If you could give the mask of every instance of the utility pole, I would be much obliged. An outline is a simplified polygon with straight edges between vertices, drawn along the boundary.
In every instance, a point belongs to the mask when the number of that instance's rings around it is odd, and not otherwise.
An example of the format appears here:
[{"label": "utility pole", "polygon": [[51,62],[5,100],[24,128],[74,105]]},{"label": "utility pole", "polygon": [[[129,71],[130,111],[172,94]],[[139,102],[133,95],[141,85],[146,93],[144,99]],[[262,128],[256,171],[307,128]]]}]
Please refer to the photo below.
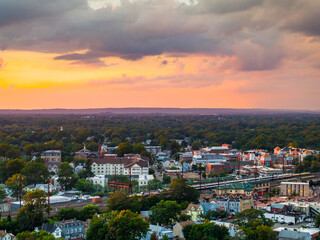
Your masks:
[{"label": "utility pole", "polygon": [[50,216],[50,178],[48,178],[48,216]]},{"label": "utility pole", "polygon": [[132,187],[131,174],[131,166],[130,168],[130,182],[129,189],[129,193],[132,194]]},{"label": "utility pole", "polygon": [[115,167],[115,175],[114,188],[114,193],[116,190],[116,165]]},{"label": "utility pole", "polygon": [[202,175],[202,171],[200,169],[200,191],[199,189],[200,193],[201,195],[201,185]]},{"label": "utility pole", "polygon": [[149,197],[151,193],[150,185],[150,181],[148,182],[149,188]]},{"label": "utility pole", "polygon": [[20,210],[22,206],[22,176],[20,173],[19,184],[19,191],[20,205]]}]

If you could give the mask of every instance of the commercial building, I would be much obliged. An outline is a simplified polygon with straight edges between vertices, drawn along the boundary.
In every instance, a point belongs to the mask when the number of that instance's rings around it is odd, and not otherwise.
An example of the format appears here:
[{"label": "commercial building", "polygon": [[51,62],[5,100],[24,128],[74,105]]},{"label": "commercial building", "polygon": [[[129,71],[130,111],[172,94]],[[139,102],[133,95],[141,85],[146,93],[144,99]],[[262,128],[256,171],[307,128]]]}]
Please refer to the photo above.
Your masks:
[{"label": "commercial building", "polygon": [[295,195],[303,197],[307,197],[312,196],[313,193],[309,186],[309,183],[301,182],[281,182],[281,186],[280,193],[282,196],[290,196]]}]

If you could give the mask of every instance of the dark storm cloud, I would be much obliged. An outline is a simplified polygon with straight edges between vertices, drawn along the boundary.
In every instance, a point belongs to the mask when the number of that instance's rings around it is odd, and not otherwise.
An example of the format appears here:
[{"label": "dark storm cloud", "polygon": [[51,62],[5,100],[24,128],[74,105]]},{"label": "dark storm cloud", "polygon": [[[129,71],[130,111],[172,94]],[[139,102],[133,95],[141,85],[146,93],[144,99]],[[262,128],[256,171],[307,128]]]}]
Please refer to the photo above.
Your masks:
[{"label": "dark storm cloud", "polygon": [[[311,36],[319,35],[319,1],[285,0],[281,1],[263,0],[200,0],[189,5],[173,0],[157,0],[121,1],[121,5],[116,8],[109,6],[96,10],[91,9],[85,0],[0,0],[0,49],[13,49],[60,53],[56,60],[68,60],[74,63],[92,63],[103,64],[102,57],[115,56],[129,60],[135,60],[148,56],[163,54],[198,54],[229,56],[236,56],[238,60],[238,69],[246,71],[262,70],[278,68],[284,58],[291,58],[287,51],[283,51],[282,36],[295,32]],[[86,49],[86,53],[69,53]]]}]

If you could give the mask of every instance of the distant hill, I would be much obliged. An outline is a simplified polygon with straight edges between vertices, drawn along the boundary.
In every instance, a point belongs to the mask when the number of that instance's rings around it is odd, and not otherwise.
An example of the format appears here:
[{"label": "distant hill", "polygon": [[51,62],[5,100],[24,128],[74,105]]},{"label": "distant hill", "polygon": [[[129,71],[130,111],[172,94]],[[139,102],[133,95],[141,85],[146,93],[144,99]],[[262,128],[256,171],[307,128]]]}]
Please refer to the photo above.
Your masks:
[{"label": "distant hill", "polygon": [[25,110],[11,109],[13,110],[0,110],[0,115],[46,115],[50,114],[55,115],[59,114],[68,115],[70,114],[77,115],[111,114],[152,114],[175,115],[237,115],[241,114],[248,115],[280,114],[320,114],[320,111],[302,110],[271,109],[243,109],[221,108],[97,108],[95,109],[47,109]]}]

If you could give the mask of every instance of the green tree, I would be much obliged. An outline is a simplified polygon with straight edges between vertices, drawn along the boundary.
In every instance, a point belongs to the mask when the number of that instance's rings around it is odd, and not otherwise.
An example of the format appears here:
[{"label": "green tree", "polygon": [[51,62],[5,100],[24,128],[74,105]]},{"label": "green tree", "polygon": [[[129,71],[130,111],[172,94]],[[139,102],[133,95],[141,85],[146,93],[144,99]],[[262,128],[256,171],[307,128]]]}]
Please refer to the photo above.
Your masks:
[{"label": "green tree", "polygon": [[99,209],[98,206],[97,206],[90,204],[86,205],[88,206],[83,207],[83,208],[80,212],[80,220],[83,220],[84,221],[88,219],[91,219],[94,215],[99,213]]},{"label": "green tree", "polygon": [[26,176],[28,184],[34,184],[43,183],[47,180],[49,176],[49,172],[46,165],[44,163],[34,162],[28,162],[22,170],[22,174]]},{"label": "green tree", "polygon": [[16,174],[9,178],[8,179],[5,183],[10,191],[11,195],[18,198],[19,193],[20,189],[21,187],[21,189],[25,186],[26,186],[27,181],[26,177],[20,174]]},{"label": "green tree", "polygon": [[9,160],[6,164],[7,172],[9,176],[11,176],[18,173],[21,173],[22,170],[26,164],[26,161],[23,159],[11,159],[13,160]]},{"label": "green tree", "polygon": [[178,202],[179,203],[181,203],[185,201],[197,203],[200,195],[199,191],[194,188],[189,186],[186,184],[186,180],[181,178],[171,179],[171,183],[169,186],[169,198]]},{"label": "green tree", "polygon": [[88,194],[95,192],[96,190],[96,189],[92,181],[88,180],[81,179],[76,183],[75,187],[77,190],[85,193],[90,193]]},{"label": "green tree", "polygon": [[[53,235],[48,232],[44,231],[34,232],[23,231],[25,232],[18,233],[16,237],[17,240],[56,240],[56,239]],[[61,240],[65,238],[60,238]]]},{"label": "green tree", "polygon": [[92,171],[92,159],[90,158],[85,161],[83,170],[79,173],[79,177],[85,179],[89,177],[93,177],[94,175],[94,173]]},{"label": "green tree", "polygon": [[71,187],[74,187],[78,179],[78,177],[74,172],[73,168],[66,162],[64,162],[59,165],[58,174],[58,181],[62,187],[66,190],[69,190],[73,188]]},{"label": "green tree", "polygon": [[133,150],[134,148],[132,144],[125,142],[121,143],[118,146],[117,150],[117,154],[119,157],[123,157],[125,155],[123,154],[133,153]]},{"label": "green tree", "polygon": [[3,187],[0,185],[0,201],[1,201],[7,197],[7,194]]},{"label": "green tree", "polygon": [[89,240],[124,240],[137,240],[143,238],[146,234],[148,230],[149,225],[139,215],[132,212],[128,210],[125,210],[120,212],[116,211],[111,212],[103,214],[99,216],[94,216],[87,231],[86,239]]},{"label": "green tree", "polygon": [[181,212],[181,206],[175,201],[163,201],[164,200],[161,201],[151,208],[151,214],[149,218],[152,224],[168,225],[174,221],[177,221]]},{"label": "green tree", "polygon": [[118,190],[111,194],[111,195],[107,201],[108,207],[109,210],[112,211],[116,210],[120,211],[125,210],[129,210],[133,212],[138,212],[141,210],[142,204],[140,200],[137,196],[130,197],[126,194],[121,191]]},{"label": "green tree", "polygon": [[183,229],[184,236],[186,240],[211,239],[214,240],[226,240],[230,238],[230,236],[227,228],[226,227],[217,225],[213,223],[204,223],[202,224],[186,225]]},{"label": "green tree", "polygon": [[47,193],[41,190],[36,190],[28,192],[24,197],[23,199],[24,201],[24,205],[19,211],[17,219],[19,226],[21,230],[32,230],[37,226],[41,226],[44,222],[45,220],[44,211],[49,211],[50,207],[47,203],[46,197]]}]

